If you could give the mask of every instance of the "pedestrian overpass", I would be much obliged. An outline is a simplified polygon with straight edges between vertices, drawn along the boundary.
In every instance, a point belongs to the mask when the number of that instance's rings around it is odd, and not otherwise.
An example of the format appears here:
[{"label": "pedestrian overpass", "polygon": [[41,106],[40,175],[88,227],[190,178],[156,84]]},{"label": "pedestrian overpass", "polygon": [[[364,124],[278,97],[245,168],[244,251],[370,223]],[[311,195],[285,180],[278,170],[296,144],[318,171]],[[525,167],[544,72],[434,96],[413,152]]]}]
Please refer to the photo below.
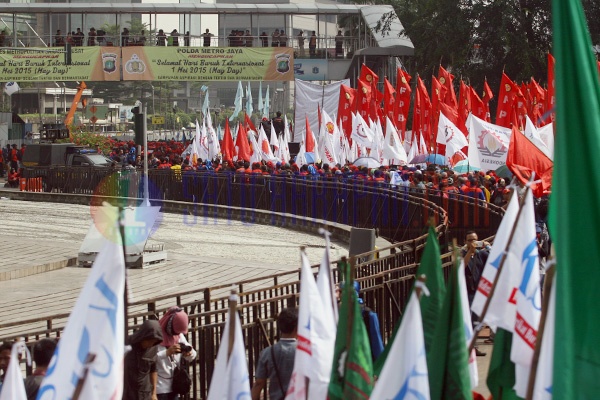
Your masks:
[{"label": "pedestrian overpass", "polygon": [[[365,63],[376,72],[395,80],[396,57],[410,57],[414,51],[412,41],[401,34],[403,28],[392,7],[346,4],[308,4],[200,3],[153,4],[149,3],[105,3],[72,2],[68,3],[4,3],[0,18],[0,28],[4,33],[0,38],[0,59],[0,70],[7,81],[32,81],[93,80],[94,76],[86,76],[82,69],[88,57],[90,70],[101,68],[135,72],[139,65],[134,63],[113,65],[126,47],[144,45],[145,51],[160,59],[157,36],[161,28],[168,36],[173,28],[179,30],[179,46],[194,48],[210,47],[215,48],[231,48],[230,31],[244,31],[244,46],[237,54],[247,53],[250,46],[260,58],[263,43],[262,32],[270,36],[275,29],[283,30],[288,38],[285,52],[293,62],[293,72],[275,80],[291,81],[295,78],[306,80],[328,81],[356,77],[361,64]],[[77,28],[81,28],[82,38],[73,54],[74,65],[69,66],[62,63],[61,48],[56,47],[57,30],[67,40],[70,32],[76,33]],[[191,71],[183,76],[188,80],[239,80],[237,70],[228,75],[217,69],[208,69],[203,75]],[[94,42],[95,47],[114,47],[109,51],[84,49],[88,46],[88,32],[93,27],[106,33],[107,39],[102,43]],[[183,74],[157,74],[150,76],[138,75],[139,80],[179,80]],[[308,47],[311,34],[315,30],[316,41],[314,53],[302,47],[298,35],[301,30],[305,33],[304,46]],[[207,46],[202,35],[215,19],[218,27]],[[386,32],[377,31],[378,23],[384,15],[391,18],[390,30]],[[175,26],[161,26],[159,20],[165,16],[175,16],[178,20]],[[45,55],[54,58],[45,60],[54,67],[49,70],[35,69]],[[337,26],[342,26],[343,40],[341,52],[336,47]],[[110,73],[110,80],[127,80],[122,73]],[[252,80],[268,80],[258,74]],[[122,32],[125,27],[131,29],[130,33]],[[167,52],[175,50],[166,48],[159,51]],[[142,25],[146,30],[136,31]]]}]

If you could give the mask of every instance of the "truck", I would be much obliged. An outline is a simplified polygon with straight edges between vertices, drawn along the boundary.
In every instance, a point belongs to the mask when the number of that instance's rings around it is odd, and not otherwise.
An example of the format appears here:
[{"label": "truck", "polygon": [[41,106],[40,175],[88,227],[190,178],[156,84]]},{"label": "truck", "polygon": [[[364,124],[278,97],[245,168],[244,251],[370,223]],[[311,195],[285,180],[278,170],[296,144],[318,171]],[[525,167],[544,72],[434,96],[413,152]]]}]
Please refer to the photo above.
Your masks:
[{"label": "truck", "polygon": [[[76,181],[89,183],[92,187],[107,174],[112,164],[111,160],[94,149],[69,143],[41,143],[28,145],[22,159],[24,178],[41,178],[43,191],[50,192],[54,189],[62,191],[72,182]],[[84,175],[83,179],[70,179],[75,174]],[[87,192],[86,188],[80,189]]]}]

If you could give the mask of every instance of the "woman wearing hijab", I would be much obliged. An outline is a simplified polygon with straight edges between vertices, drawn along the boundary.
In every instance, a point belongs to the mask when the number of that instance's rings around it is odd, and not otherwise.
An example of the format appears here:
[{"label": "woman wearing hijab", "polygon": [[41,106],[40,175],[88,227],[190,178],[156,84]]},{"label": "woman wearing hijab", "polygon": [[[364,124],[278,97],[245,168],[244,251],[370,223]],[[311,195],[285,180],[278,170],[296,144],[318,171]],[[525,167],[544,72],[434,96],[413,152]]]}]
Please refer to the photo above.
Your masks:
[{"label": "woman wearing hijab", "polygon": [[173,375],[175,368],[181,364],[181,359],[182,355],[189,362],[196,358],[197,352],[190,345],[184,336],[188,331],[188,315],[181,309],[175,306],[170,308],[166,313],[159,321],[159,323],[162,329],[163,341],[158,345],[156,366],[157,368],[157,388],[156,392],[159,400],[178,400],[180,396],[172,392],[172,387]]}]

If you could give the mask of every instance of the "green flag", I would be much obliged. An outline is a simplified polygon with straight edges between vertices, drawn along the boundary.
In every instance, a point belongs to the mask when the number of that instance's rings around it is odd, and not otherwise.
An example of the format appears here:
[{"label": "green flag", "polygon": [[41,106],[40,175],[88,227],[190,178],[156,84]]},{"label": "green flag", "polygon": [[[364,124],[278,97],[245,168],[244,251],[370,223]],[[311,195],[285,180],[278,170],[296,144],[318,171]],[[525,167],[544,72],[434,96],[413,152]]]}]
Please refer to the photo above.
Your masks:
[{"label": "green flag", "polygon": [[458,278],[458,267],[454,265],[451,272],[451,276],[437,324],[433,343],[427,358],[433,360],[432,366],[429,370],[430,392],[432,400],[472,399],[468,361],[468,350],[465,338],[465,331],[461,306],[461,299]]},{"label": "green flag", "polygon": [[515,368],[514,364],[510,359],[510,355],[512,343],[512,333],[506,331],[498,327],[494,340],[494,346],[489,368],[487,379],[486,383],[494,400],[514,400],[521,399],[516,394],[513,388],[515,384]]},{"label": "green flag", "polygon": [[[600,391],[600,347],[598,343],[600,332],[600,271],[598,264],[600,257],[600,93],[600,86],[590,38],[580,0],[552,0],[553,30],[553,44],[555,59],[556,117],[556,136],[553,183],[550,207],[550,227],[555,247],[557,268],[556,317],[553,386],[553,399],[597,398]],[[573,174],[575,166],[582,174]]]},{"label": "green flag", "polygon": [[[421,296],[420,303],[423,325],[425,344],[427,355],[430,352],[436,323],[438,319],[442,306],[446,290],[442,267],[440,249],[436,231],[434,227],[430,226],[427,240],[416,275],[417,278],[422,275],[426,275],[426,285],[430,292],[430,296]],[[377,359],[374,366],[374,374],[378,377],[385,362],[387,355],[392,344],[401,321],[397,323],[393,334],[384,351]],[[427,358],[428,369],[432,368],[431,362],[436,362]]]},{"label": "green flag", "polygon": [[347,281],[342,290],[342,300],[339,313],[339,318],[331,377],[328,393],[328,399],[337,400],[368,399],[373,389],[373,366],[369,340],[365,325],[362,319],[358,299],[351,280],[350,267],[348,263],[338,262],[338,269],[343,271]]}]

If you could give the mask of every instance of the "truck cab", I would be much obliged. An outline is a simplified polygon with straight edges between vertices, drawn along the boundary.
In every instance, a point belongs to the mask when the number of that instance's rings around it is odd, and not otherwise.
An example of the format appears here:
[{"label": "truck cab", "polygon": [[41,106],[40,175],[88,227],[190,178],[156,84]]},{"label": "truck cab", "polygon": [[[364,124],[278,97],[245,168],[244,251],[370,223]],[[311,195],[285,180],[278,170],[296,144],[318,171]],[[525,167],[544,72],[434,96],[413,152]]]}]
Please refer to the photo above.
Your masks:
[{"label": "truck cab", "polygon": [[37,167],[66,166],[78,166],[107,167],[111,166],[111,160],[100,154],[94,149],[88,148],[70,143],[41,143],[39,144],[32,144],[28,145],[22,160],[25,169]]}]

